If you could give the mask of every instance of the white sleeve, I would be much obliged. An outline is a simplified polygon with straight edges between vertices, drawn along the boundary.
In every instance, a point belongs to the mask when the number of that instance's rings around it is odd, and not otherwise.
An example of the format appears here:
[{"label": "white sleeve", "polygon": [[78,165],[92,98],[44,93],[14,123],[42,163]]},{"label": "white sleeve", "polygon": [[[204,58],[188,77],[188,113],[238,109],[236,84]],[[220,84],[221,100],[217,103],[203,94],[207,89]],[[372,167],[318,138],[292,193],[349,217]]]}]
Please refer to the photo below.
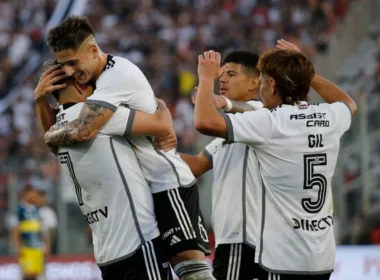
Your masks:
[{"label": "white sleeve", "polygon": [[100,133],[110,135],[121,136],[125,136],[129,135],[132,129],[136,111],[134,110],[121,105],[122,106],[119,106],[114,114],[111,118],[103,127],[100,132]]},{"label": "white sleeve", "polygon": [[203,151],[204,156],[211,162],[213,161],[212,157],[216,154],[219,149],[219,147],[222,143],[226,141],[225,139],[217,138],[216,138],[205,147]]},{"label": "white sleeve", "polygon": [[271,137],[273,128],[273,119],[269,110],[265,109],[260,109],[262,110],[246,112],[242,114],[239,113],[235,114],[228,114],[224,115],[227,127],[227,142],[230,143],[238,142],[243,143],[254,145],[259,145],[263,144],[268,141]]},{"label": "white sleeve", "polygon": [[342,135],[349,129],[351,125],[352,113],[350,108],[346,103],[342,102],[334,102],[336,103],[329,104],[334,112],[336,116],[337,121],[339,122],[339,131]]},{"label": "white sleeve", "polygon": [[[130,108],[152,114],[157,110],[157,105],[153,91],[149,83],[144,75],[138,67],[132,64],[126,64],[124,68],[123,65],[116,69],[112,68],[103,72],[96,83],[96,88],[93,94],[86,99],[86,104],[97,104],[108,108],[115,112],[118,107],[122,104],[127,104]],[[117,60],[116,64],[123,63]]]}]

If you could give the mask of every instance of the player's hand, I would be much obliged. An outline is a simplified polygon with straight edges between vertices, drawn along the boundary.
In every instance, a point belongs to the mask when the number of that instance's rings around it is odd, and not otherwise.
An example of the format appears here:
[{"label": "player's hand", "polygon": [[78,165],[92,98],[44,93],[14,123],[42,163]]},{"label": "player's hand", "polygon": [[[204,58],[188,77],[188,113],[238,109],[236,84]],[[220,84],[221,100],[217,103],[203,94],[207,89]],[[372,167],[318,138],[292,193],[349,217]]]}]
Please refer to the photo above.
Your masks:
[{"label": "player's hand", "polygon": [[35,89],[34,93],[35,99],[36,101],[40,99],[50,95],[53,92],[60,89],[65,88],[66,84],[53,85],[63,79],[67,78],[68,77],[63,70],[60,65],[56,65],[51,67],[41,75],[40,79]]},{"label": "player's hand", "polygon": [[292,50],[300,52],[302,51],[294,44],[287,41],[283,39],[279,39],[281,40],[277,40],[276,48],[283,50]]},{"label": "player's hand", "polygon": [[[213,93],[213,98],[216,109],[219,110],[225,108],[227,106],[227,102],[225,97],[220,95],[214,94]],[[195,87],[195,92],[196,92],[192,97],[192,103],[195,105],[197,94],[198,87]]]},{"label": "player's hand", "polygon": [[199,79],[216,79],[219,77],[221,69],[220,64],[221,57],[220,53],[211,50],[210,51],[206,51],[203,55],[199,55],[198,58],[198,75]]},{"label": "player's hand", "polygon": [[172,130],[168,135],[155,138],[155,144],[156,148],[165,152],[176,148],[177,144],[177,138],[174,129],[172,129]]}]

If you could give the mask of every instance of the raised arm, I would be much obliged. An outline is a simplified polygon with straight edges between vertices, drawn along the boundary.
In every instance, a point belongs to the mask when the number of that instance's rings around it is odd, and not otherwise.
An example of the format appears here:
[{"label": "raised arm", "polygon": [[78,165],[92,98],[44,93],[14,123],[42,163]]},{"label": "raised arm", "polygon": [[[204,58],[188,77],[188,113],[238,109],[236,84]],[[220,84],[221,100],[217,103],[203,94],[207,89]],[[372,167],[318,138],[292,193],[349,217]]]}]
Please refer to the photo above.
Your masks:
[{"label": "raised arm", "polygon": [[220,54],[213,51],[208,51],[201,55],[198,56],[198,69],[199,83],[198,92],[195,104],[194,115],[194,124],[196,129],[203,134],[213,136],[224,138],[227,138],[227,125],[228,119],[226,119],[220,114],[218,112],[214,104],[213,95],[214,80],[219,76],[220,64]]},{"label": "raised arm", "polygon": [[[328,103],[340,102],[344,102],[350,109],[353,116],[357,110],[357,106],[355,101],[349,96],[349,94],[335,84],[324,78],[316,74],[311,83],[311,87]],[[277,48],[282,49],[290,49],[295,50],[300,52],[300,49],[295,45],[287,41],[282,39],[277,41]]]},{"label": "raised arm", "polygon": [[355,101],[342,89],[333,83],[326,79],[316,74],[313,79],[311,83],[311,87],[328,103],[340,102],[344,102],[350,109],[353,116],[357,111],[357,106]]},{"label": "raised arm", "polygon": [[200,152],[200,153],[194,156],[194,155],[185,154],[183,153],[179,153],[179,154],[183,161],[187,162],[186,163],[190,168],[194,176],[197,177],[201,176],[209,170],[213,168],[213,165],[211,156],[207,157],[204,152]]}]

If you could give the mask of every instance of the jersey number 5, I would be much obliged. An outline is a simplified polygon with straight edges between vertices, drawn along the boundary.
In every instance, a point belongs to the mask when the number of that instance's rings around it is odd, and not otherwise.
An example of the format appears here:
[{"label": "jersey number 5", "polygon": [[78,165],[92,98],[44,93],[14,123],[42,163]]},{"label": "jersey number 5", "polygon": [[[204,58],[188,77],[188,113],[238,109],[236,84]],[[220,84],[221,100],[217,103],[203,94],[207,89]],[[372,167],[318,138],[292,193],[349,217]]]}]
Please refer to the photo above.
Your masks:
[{"label": "jersey number 5", "polygon": [[72,162],[70,156],[68,152],[61,152],[63,153],[58,153],[59,160],[61,164],[63,164],[67,165],[68,170],[72,179],[74,184],[77,197],[79,206],[83,206],[82,193],[81,188],[77,180],[74,170]]},{"label": "jersey number 5", "polygon": [[304,156],[304,184],[303,189],[312,189],[316,187],[318,188],[318,196],[316,201],[314,201],[310,198],[302,198],[302,206],[305,211],[309,213],[318,213],[322,208],[325,202],[326,197],[327,185],[327,181],[325,176],[314,172],[314,167],[328,164],[327,163],[327,158],[326,154],[309,154]]}]

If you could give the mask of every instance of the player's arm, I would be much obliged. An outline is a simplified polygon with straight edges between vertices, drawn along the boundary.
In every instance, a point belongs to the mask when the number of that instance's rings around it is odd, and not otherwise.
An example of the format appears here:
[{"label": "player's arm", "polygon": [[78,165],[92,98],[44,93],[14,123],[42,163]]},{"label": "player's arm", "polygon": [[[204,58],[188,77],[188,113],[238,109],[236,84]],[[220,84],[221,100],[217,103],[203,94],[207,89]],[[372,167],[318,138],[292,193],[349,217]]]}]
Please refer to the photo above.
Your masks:
[{"label": "player's arm", "polygon": [[197,96],[195,104],[194,115],[194,124],[196,129],[203,134],[223,138],[227,138],[227,120],[220,114],[218,112],[214,104],[213,95],[214,80],[218,77],[220,66],[220,54],[210,51],[211,52],[206,52],[202,55],[198,56],[198,69],[199,83]]},{"label": "player's arm", "polygon": [[[213,96],[214,104],[217,110],[223,110],[224,112],[231,113],[242,113],[248,111],[252,111],[260,109],[260,108],[254,106],[246,102],[238,101],[231,100],[223,96],[215,94],[213,94]],[[197,94],[193,95],[192,100],[193,104],[195,104],[197,96]],[[196,87],[196,91],[198,91],[198,87]]]},{"label": "player's arm", "polygon": [[116,106],[108,103],[94,102],[91,100],[87,100],[82,109],[78,118],[72,121],[65,126],[59,129],[52,129],[48,131],[45,135],[45,143],[49,145],[58,146],[65,146],[70,145],[76,143],[85,142],[89,141],[95,137],[99,131],[108,121],[112,116],[116,110]]},{"label": "player's arm", "polygon": [[311,87],[328,103],[342,102],[346,104],[350,109],[353,116],[357,111],[357,106],[355,101],[350,97],[348,93],[333,83],[326,79],[316,74],[313,79],[311,83]]},{"label": "player's arm", "polygon": [[[164,136],[169,134],[172,130],[172,118],[169,110],[161,99],[156,99],[158,107],[154,114],[150,114],[140,111],[132,111],[135,115],[132,120],[130,131],[126,131],[126,135],[139,136]],[[131,117],[128,118],[131,119]]]},{"label": "player's arm", "polygon": [[206,151],[208,150],[204,150],[204,151],[194,156],[194,155],[185,154],[183,153],[179,153],[179,154],[183,161],[187,162],[186,163],[190,168],[194,176],[197,177],[201,176],[209,170],[213,168],[212,156]]},{"label": "player's arm", "polygon": [[172,120],[170,112],[162,100],[157,99],[157,109],[154,114],[150,114],[132,109],[121,105],[116,111],[113,118],[104,126],[100,132],[104,134],[122,136],[161,136],[166,135],[172,131]]},{"label": "player's arm", "polygon": [[253,111],[258,109],[251,105],[246,102],[230,100],[231,104],[231,108],[230,110],[226,110],[229,108],[226,108],[223,110],[229,113],[242,113],[250,111]]},{"label": "player's arm", "polygon": [[50,127],[54,125],[56,121],[56,111],[55,109],[51,107],[46,98],[39,98],[41,99],[36,99],[36,110],[38,119],[45,133],[50,129]]},{"label": "player's arm", "polygon": [[61,89],[65,87],[65,84],[55,84],[58,82],[68,77],[61,68],[61,67],[57,65],[52,67],[51,67],[41,75],[39,82],[35,88],[34,93],[36,104],[36,108],[37,116],[45,132],[47,132],[51,126],[55,124],[56,118],[56,113],[55,109],[50,106],[48,102],[47,97],[53,92]]}]

